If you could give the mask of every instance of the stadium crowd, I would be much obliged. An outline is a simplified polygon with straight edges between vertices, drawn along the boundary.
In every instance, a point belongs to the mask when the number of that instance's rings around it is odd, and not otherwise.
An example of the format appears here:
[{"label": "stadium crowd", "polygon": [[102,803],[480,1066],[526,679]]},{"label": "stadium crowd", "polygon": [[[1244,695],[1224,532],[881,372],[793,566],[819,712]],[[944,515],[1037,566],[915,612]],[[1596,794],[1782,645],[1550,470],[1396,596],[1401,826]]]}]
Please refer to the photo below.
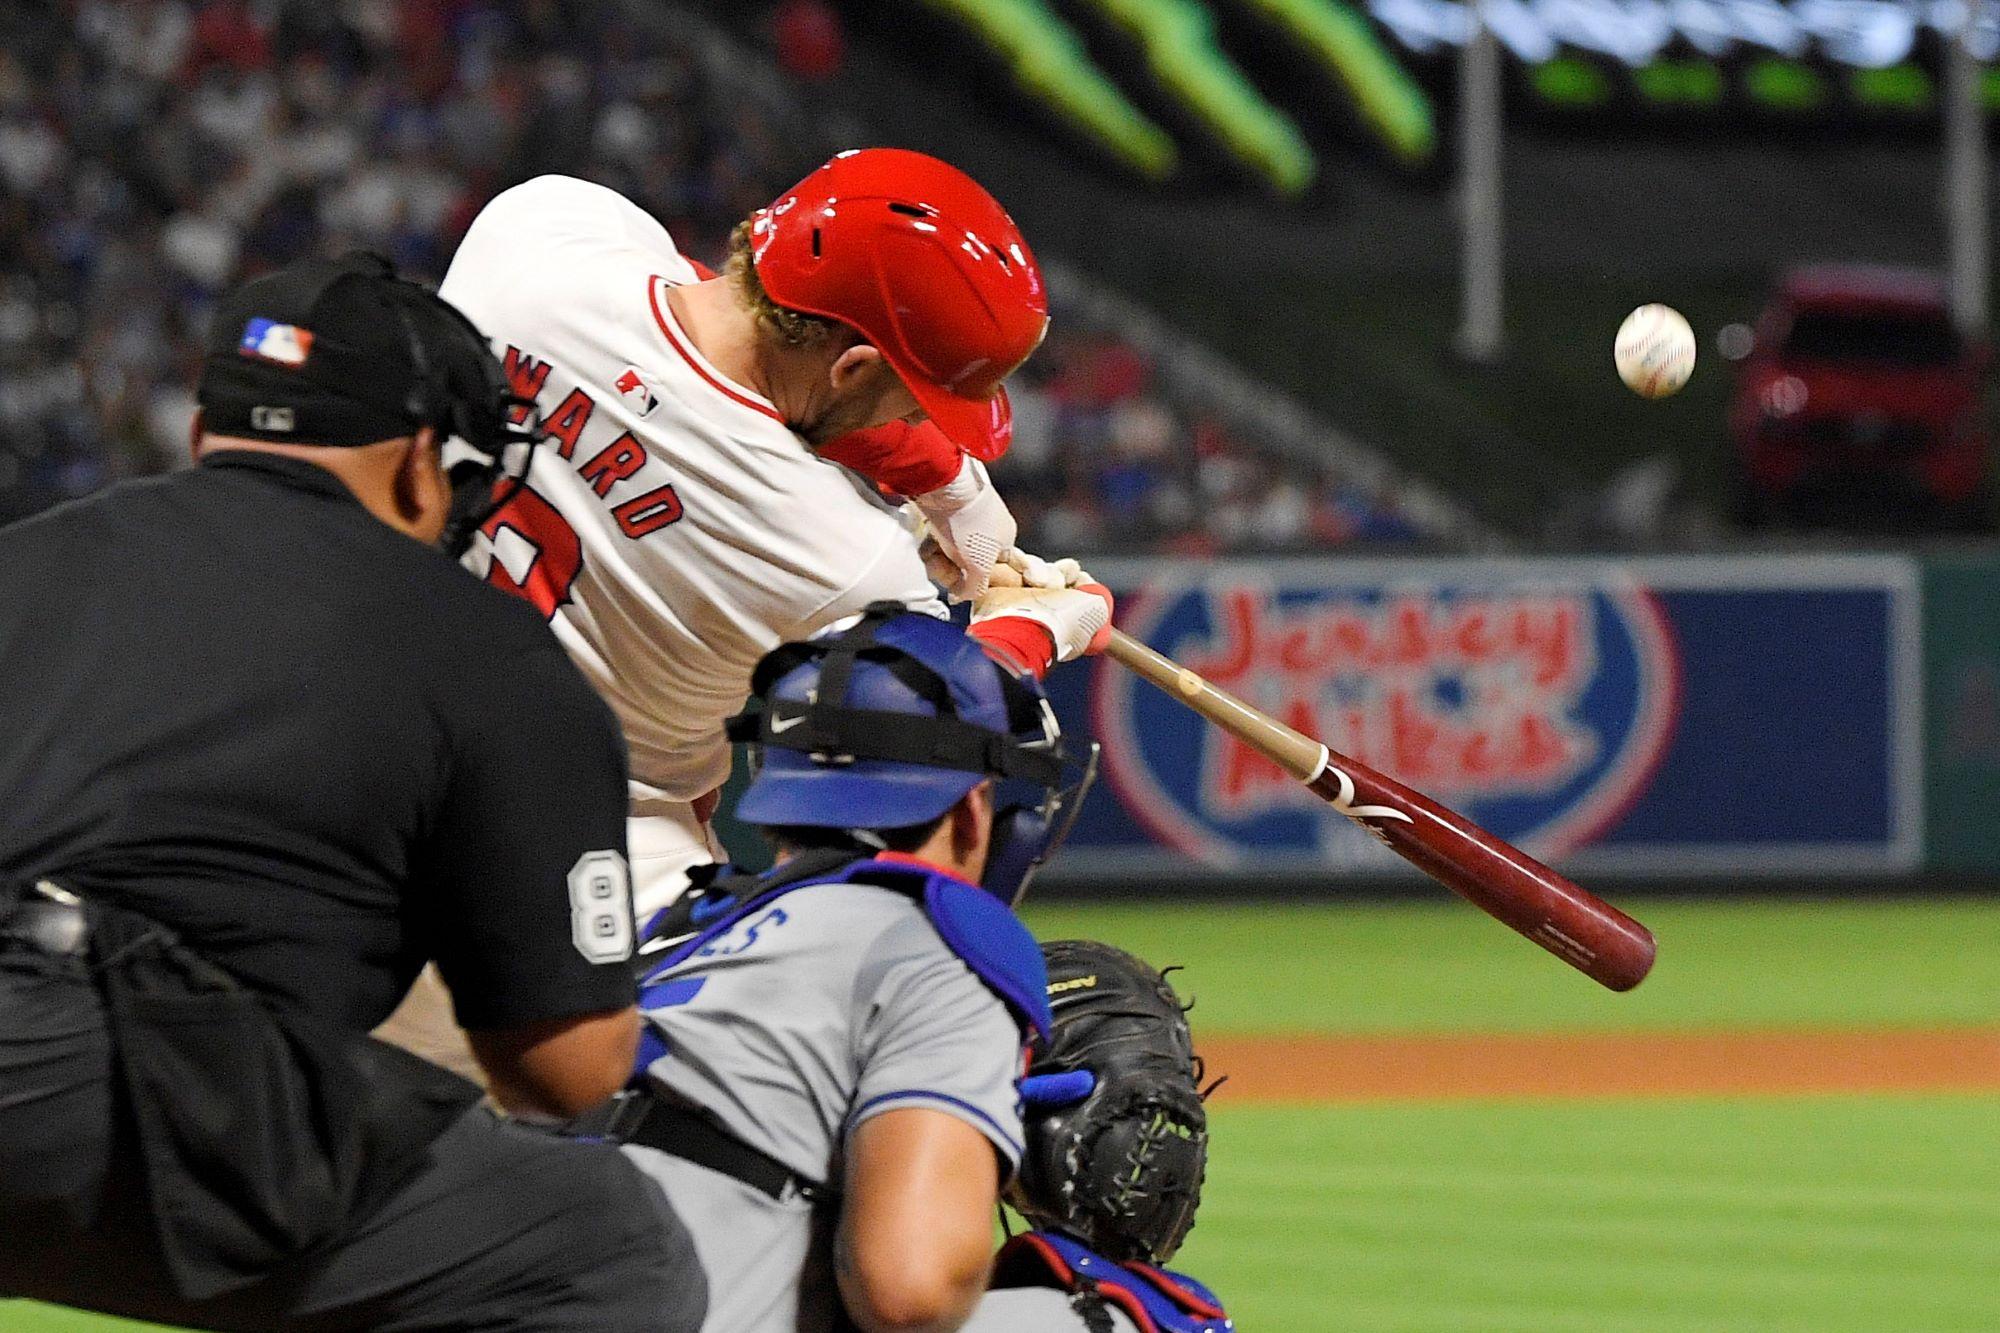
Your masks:
[{"label": "stadium crowd", "polygon": [[[0,19],[0,522],[118,480],[183,464],[201,339],[218,291],[304,254],[367,246],[434,280],[478,207],[506,185],[551,170],[587,176],[618,188],[662,220],[690,254],[715,259],[732,224],[817,162],[822,146],[775,110],[716,85],[693,50],[600,0],[207,0],[71,0],[53,23],[41,6],[9,6]],[[1395,543],[1418,535],[1390,496],[1359,488],[1323,467],[1269,455],[1156,384],[1145,358],[1110,334],[1067,329],[1058,310],[1057,333],[1030,365],[1017,396],[1017,446],[1002,468],[1028,546],[1052,550],[1278,551]]]},{"label": "stadium crowd", "polygon": [[1013,391],[1016,442],[995,473],[1034,550],[1153,551],[1197,556],[1239,552],[1280,552],[1413,542],[1421,535],[1391,496],[1362,487],[1324,465],[1309,465],[1254,447],[1200,405],[1181,402],[1158,382],[1145,356],[1110,332],[1068,330],[1057,312],[1050,337],[1019,375]]}]

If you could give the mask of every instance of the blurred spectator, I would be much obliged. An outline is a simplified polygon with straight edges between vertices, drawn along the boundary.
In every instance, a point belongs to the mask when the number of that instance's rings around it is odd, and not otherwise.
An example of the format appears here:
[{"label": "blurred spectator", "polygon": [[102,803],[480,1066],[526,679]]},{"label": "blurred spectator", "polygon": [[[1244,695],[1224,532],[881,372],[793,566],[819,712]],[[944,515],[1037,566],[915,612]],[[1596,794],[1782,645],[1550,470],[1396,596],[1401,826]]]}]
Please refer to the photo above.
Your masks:
[{"label": "blurred spectator", "polygon": [[[0,7],[0,522],[119,479],[184,464],[201,339],[217,291],[306,254],[376,247],[421,276],[439,276],[465,226],[493,193],[543,171],[584,175],[621,191],[660,219],[689,254],[715,260],[732,225],[825,155],[806,104],[772,109],[714,82],[695,50],[671,36],[672,24],[635,24],[631,7],[592,0],[70,0],[66,26]],[[1142,355],[1113,336],[1071,328],[1059,310],[1056,333],[1024,374],[1016,406],[1017,446],[999,468],[1032,548],[1047,550],[1271,551],[1410,539],[1394,503],[1319,469],[1277,459],[1161,389]],[[839,18],[824,0],[783,0],[771,15],[777,61],[797,81],[832,78],[845,56]]]},{"label": "blurred spectator", "polygon": [[837,75],[844,60],[845,40],[839,15],[826,0],[781,0],[773,12],[771,27],[776,55],[781,69],[789,76],[810,83],[823,83]]},{"label": "blurred spectator", "polygon": [[1358,545],[1395,545],[1417,541],[1421,535],[1391,495],[1375,493],[1320,464],[1305,466],[1239,437],[1218,419],[1155,385],[1151,367],[1137,350],[1110,334],[1073,329],[1058,306],[1050,337],[1020,374],[1013,390],[1016,444],[994,471],[1022,523],[1024,544],[1039,550],[1165,551],[1192,556],[1303,551]]},{"label": "blurred spectator", "polygon": [[0,522],[119,478],[185,462],[190,383],[213,294],[246,276],[308,254],[368,245],[435,279],[469,220],[491,194],[531,175],[554,169],[604,180],[655,212],[694,253],[712,258],[736,219],[817,160],[809,140],[774,132],[742,99],[707,85],[691,52],[627,21],[625,9],[589,0],[207,0],[75,0],[66,25],[0,14]]}]

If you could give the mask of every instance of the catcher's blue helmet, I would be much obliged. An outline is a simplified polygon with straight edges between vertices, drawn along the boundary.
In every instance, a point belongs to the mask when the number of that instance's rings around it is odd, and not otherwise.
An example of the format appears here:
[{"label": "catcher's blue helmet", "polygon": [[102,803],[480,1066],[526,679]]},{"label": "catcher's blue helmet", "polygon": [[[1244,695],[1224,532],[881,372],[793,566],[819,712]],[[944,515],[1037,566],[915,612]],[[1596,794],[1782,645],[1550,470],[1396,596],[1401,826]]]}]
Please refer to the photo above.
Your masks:
[{"label": "catcher's blue helmet", "polygon": [[1037,680],[1009,671],[957,625],[892,604],[871,607],[857,621],[807,642],[783,645],[762,659],[753,675],[751,707],[727,724],[730,738],[757,746],[757,769],[736,810],[750,824],[838,829],[856,833],[916,826],[940,817],[983,780],[1023,780],[1044,790],[1041,802],[997,811],[987,887],[1012,902],[1024,889],[1027,875],[1060,841],[1057,811],[1074,809],[1094,772],[1094,745],[1080,783],[1067,784],[1059,728]]}]

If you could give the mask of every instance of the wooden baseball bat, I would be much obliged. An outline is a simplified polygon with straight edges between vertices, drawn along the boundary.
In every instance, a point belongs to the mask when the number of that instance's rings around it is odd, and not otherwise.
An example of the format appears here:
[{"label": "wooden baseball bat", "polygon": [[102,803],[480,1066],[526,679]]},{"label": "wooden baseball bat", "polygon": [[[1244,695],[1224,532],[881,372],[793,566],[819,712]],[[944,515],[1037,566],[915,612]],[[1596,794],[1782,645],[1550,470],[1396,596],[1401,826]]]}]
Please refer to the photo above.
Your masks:
[{"label": "wooden baseball bat", "polygon": [[1105,654],[1276,763],[1343,814],[1356,821],[1394,851],[1489,914],[1612,991],[1630,990],[1648,974],[1657,953],[1654,938],[1645,926],[1528,855],[1430,798],[1331,750],[1324,744],[1262,712],[1114,627]]},{"label": "wooden baseball bat", "polygon": [[[1644,925],[1515,847],[1426,796],[1345,756],[1266,714],[1114,627],[1104,653],[1273,761],[1340,812],[1357,822],[1392,850],[1493,917],[1611,990],[1623,992],[1637,985],[1651,969],[1657,952],[1654,937]],[[945,583],[955,578],[955,567],[929,540],[922,550],[933,575]],[[1003,562],[990,572],[994,586],[1020,586],[1021,574]]]}]

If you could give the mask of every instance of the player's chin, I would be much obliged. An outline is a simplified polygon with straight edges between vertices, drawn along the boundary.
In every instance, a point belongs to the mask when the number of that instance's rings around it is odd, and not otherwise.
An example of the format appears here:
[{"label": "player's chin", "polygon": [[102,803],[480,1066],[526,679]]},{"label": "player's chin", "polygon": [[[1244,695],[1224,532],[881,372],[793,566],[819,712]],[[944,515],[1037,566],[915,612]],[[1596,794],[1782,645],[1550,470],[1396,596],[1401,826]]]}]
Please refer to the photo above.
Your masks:
[{"label": "player's chin", "polygon": [[849,397],[831,402],[816,420],[803,424],[794,424],[792,428],[816,449],[832,441],[859,431],[872,430],[920,415],[905,402],[907,394],[891,392],[891,386],[876,385],[854,391]]},{"label": "player's chin", "polygon": [[856,424],[845,414],[830,413],[816,421],[801,423],[786,423],[815,450],[856,431],[867,428],[867,423]]}]

